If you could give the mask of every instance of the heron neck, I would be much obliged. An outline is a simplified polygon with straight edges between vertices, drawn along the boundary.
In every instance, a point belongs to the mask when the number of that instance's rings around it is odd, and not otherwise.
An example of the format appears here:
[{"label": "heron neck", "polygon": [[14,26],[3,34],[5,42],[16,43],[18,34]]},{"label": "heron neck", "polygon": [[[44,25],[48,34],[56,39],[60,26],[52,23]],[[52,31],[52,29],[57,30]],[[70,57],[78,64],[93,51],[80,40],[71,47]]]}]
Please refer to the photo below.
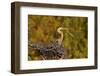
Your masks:
[{"label": "heron neck", "polygon": [[63,40],[63,33],[61,32],[59,32],[61,36],[58,40],[58,44],[59,42],[60,46]]}]

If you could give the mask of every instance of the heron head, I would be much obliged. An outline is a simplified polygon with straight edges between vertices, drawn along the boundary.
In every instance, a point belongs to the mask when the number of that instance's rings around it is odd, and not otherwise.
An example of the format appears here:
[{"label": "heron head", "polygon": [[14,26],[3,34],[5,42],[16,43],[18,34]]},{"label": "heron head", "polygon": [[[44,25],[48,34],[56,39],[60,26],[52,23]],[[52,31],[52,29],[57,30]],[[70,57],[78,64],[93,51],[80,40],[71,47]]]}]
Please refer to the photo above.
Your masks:
[{"label": "heron head", "polygon": [[57,30],[61,31],[62,30],[69,30],[65,27],[59,27]]},{"label": "heron head", "polygon": [[66,33],[73,37],[74,37],[72,33],[69,32],[68,28],[64,27],[60,27],[56,30],[60,33],[63,33],[60,31],[65,30],[66,32]]}]

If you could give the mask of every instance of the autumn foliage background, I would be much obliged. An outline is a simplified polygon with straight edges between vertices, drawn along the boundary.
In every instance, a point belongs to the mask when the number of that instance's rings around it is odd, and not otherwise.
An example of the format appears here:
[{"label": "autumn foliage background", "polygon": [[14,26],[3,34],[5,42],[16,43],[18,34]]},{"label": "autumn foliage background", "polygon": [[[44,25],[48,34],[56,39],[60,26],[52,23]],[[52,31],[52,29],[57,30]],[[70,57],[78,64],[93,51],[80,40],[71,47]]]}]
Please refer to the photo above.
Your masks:
[{"label": "autumn foliage background", "polygon": [[[45,45],[49,44],[50,42],[54,41],[60,37],[60,34],[57,33],[57,28],[62,27],[64,27],[68,29],[68,32],[72,34],[73,36],[68,35],[67,31],[63,31],[64,37],[62,45],[66,50],[65,51],[65,59],[68,58],[68,59],[83,58],[87,58],[88,56],[88,21],[87,17],[75,17],[71,16],[73,17],[65,16],[48,16],[32,15],[28,15],[28,41],[32,42],[33,43],[38,43],[42,42]],[[28,60],[41,60],[41,58],[38,53],[37,50],[34,49],[30,47],[28,47]]]}]

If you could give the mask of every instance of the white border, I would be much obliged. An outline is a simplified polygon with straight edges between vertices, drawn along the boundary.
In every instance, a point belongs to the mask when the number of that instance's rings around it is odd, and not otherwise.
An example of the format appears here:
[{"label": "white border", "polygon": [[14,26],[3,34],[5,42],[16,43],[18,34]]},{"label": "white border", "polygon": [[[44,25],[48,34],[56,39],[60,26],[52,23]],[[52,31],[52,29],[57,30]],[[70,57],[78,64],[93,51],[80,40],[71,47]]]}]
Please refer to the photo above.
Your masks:
[{"label": "white border", "polygon": [[[21,70],[30,69],[36,69],[51,68],[67,67],[83,66],[94,65],[94,47],[95,49],[94,44],[94,11],[84,10],[78,10],[74,9],[76,10],[70,9],[61,9],[49,8],[33,7],[21,7],[20,10],[20,18],[21,16],[20,23],[20,32],[21,30],[20,34],[21,32],[20,37],[20,45],[21,43],[20,48],[21,46],[20,51],[21,49],[20,54],[20,68]],[[72,59],[56,60],[51,60],[35,61],[29,61],[27,60],[28,56],[28,45],[27,47],[28,43],[28,14],[37,15],[50,15],[54,16],[52,15],[57,16],[73,16],[88,17],[88,58],[86,59]]]}]

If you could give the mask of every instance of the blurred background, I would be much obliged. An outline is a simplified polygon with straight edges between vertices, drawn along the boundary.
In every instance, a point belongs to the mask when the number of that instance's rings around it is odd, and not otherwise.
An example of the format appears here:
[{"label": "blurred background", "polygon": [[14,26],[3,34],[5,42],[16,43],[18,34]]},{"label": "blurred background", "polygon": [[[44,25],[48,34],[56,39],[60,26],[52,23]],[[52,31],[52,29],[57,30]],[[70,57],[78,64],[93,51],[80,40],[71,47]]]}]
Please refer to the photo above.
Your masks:
[{"label": "blurred background", "polygon": [[[87,58],[88,56],[87,57],[88,49],[88,37],[87,39],[88,35],[88,18],[86,17],[82,17],[60,16],[50,16],[34,15],[28,15],[28,41],[30,41],[32,43],[37,43],[37,44],[41,42],[42,43],[45,45],[47,45],[51,43],[53,41],[58,40],[56,39],[60,38],[60,34],[57,31],[57,30],[59,27],[63,27],[69,29],[66,31],[65,29],[63,32],[64,37],[63,40],[62,45],[64,48],[65,53],[64,56],[65,54],[65,59],[67,58],[71,59],[80,58]],[[28,47],[28,60],[41,60],[41,58],[38,53],[37,50],[34,49],[30,47]],[[67,33],[69,33],[73,36],[71,36]]]}]

